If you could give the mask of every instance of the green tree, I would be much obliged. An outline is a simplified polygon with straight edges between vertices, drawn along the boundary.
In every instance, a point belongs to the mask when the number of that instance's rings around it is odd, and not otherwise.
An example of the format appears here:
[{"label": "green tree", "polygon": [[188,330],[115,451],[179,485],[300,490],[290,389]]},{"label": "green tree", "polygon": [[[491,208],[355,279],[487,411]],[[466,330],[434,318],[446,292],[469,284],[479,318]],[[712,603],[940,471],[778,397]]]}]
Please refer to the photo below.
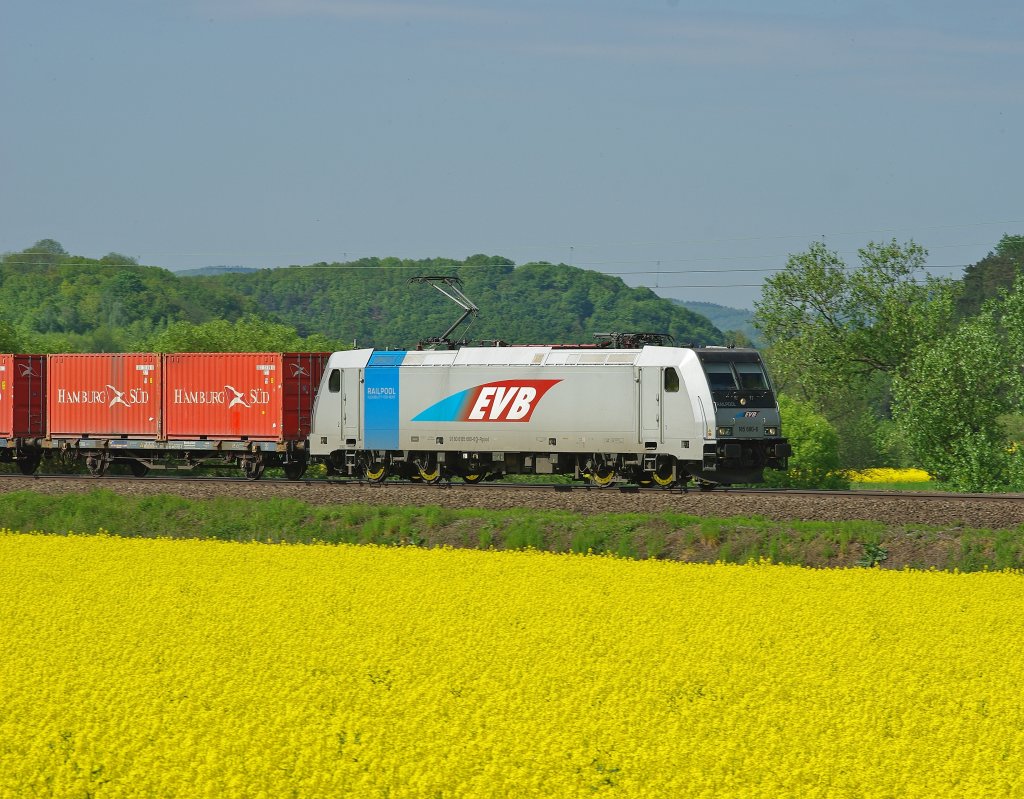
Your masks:
[{"label": "green tree", "polygon": [[747,348],[753,347],[754,345],[749,336],[743,330],[726,330],[724,333],[724,345],[729,346]]},{"label": "green tree", "polygon": [[766,471],[765,480],[768,485],[778,487],[809,488],[849,488],[849,482],[840,471],[839,450],[839,436],[834,426],[809,403],[796,400],[780,394],[778,400],[783,423],[783,431],[793,447],[793,454],[789,460],[789,468],[786,472]]},{"label": "green tree", "polygon": [[925,469],[950,483],[955,489],[969,491],[990,491],[1007,484],[1010,464],[1007,434],[999,418],[1018,408],[1024,391],[1019,358],[1009,357],[1006,334],[999,317],[1000,303],[989,303],[979,316],[963,322],[955,332],[936,341],[921,344],[905,375],[899,377],[894,384],[894,412],[896,421]]},{"label": "green tree", "polygon": [[333,341],[321,335],[315,335],[303,338],[292,328],[263,320],[253,316],[248,316],[233,323],[225,320],[217,320],[196,325],[186,322],[176,322],[151,337],[146,343],[146,348],[158,352],[251,352],[334,351],[343,348],[340,342]]},{"label": "green tree", "polygon": [[0,320],[0,353],[17,353],[23,351],[22,338],[13,326],[5,321]]},{"label": "green tree", "polygon": [[131,265],[138,266],[138,262],[136,258],[112,251],[99,260],[101,264],[110,265]]},{"label": "green tree", "polygon": [[1010,289],[1017,277],[1024,269],[1024,235],[1004,235],[993,251],[987,255],[977,263],[967,267],[964,272],[962,292],[957,302],[957,310],[962,318],[978,315],[985,301],[998,297],[1000,289]]},{"label": "green tree", "polygon": [[956,283],[920,274],[928,253],[913,241],[902,245],[894,240],[884,244],[870,243],[858,251],[859,265],[851,270],[835,251],[816,241],[806,251],[790,257],[784,270],[766,280],[761,300],[755,303],[755,324],[763,333],[768,346],[766,355],[777,386],[787,394],[813,403],[839,430],[844,466],[854,468],[885,463],[894,456],[885,450],[879,423],[890,416],[891,386],[894,377],[904,374],[918,343],[943,336],[953,325]]},{"label": "green tree", "polygon": [[43,239],[35,243],[32,247],[28,248],[21,253],[13,256],[13,261],[29,266],[39,266],[54,265],[61,262],[68,254],[60,243],[53,239]]},{"label": "green tree", "polygon": [[761,300],[755,303],[755,323],[772,349],[775,374],[781,384],[794,387],[808,399],[835,394],[835,388],[882,373],[894,376],[904,369],[918,342],[946,333],[952,322],[955,284],[949,280],[919,275],[928,253],[913,241],[902,245],[894,240],[886,244],[871,243],[858,251],[861,266],[850,270],[838,255],[819,242],[812,243],[807,251],[790,257],[784,270],[766,279]]}]

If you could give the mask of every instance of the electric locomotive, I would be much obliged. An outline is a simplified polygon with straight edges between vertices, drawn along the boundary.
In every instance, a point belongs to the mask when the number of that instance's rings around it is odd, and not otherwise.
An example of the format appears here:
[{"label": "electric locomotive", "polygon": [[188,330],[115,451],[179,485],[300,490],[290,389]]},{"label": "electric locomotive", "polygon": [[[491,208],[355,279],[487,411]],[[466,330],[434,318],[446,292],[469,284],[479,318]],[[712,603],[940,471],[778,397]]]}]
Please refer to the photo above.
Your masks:
[{"label": "electric locomotive", "polygon": [[432,483],[453,475],[471,483],[508,474],[566,474],[602,487],[620,479],[667,487],[692,480],[702,487],[762,481],[764,469],[785,469],[792,448],[782,434],[777,401],[761,358],[755,350],[720,347],[680,347],[648,344],[650,333],[608,341],[619,346],[493,346],[438,350],[386,351],[363,349],[331,354],[314,405],[309,441],[310,458],[325,461],[331,472],[379,482],[392,474]]}]

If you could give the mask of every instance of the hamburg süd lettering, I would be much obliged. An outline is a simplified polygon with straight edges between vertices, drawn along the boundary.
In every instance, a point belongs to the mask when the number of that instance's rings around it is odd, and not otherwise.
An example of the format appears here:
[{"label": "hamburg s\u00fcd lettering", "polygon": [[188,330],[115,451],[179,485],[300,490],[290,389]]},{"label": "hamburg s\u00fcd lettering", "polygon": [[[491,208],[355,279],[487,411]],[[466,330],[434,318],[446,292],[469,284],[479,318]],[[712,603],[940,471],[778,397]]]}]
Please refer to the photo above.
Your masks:
[{"label": "hamburg s\u00fcd lettering", "polygon": [[136,388],[122,390],[107,384],[103,389],[70,389],[63,387],[57,388],[57,400],[59,404],[102,404],[111,407],[119,405],[127,407],[149,404],[151,396],[149,390]]},{"label": "hamburg s\u00fcd lettering", "polygon": [[173,403],[181,405],[226,405],[229,409],[233,407],[251,407],[257,405],[270,405],[271,397],[268,391],[261,389],[240,390],[227,384],[223,390],[212,389],[204,390],[177,388],[173,389]]}]

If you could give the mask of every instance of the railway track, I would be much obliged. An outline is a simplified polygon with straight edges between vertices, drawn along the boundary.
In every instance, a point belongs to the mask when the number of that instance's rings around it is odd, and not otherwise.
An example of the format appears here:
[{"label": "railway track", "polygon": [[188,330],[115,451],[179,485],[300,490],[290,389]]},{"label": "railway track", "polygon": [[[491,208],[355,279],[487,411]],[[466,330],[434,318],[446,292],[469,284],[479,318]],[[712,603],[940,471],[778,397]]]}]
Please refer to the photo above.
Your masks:
[{"label": "railway track", "polygon": [[1024,493],[960,493],[929,491],[901,491],[866,489],[843,490],[829,489],[797,489],[719,486],[707,491],[692,485],[667,488],[637,486],[633,484],[617,483],[606,486],[598,486],[585,483],[525,483],[509,482],[465,483],[458,480],[443,480],[429,485],[421,481],[392,479],[382,482],[339,477],[290,479],[269,477],[256,481],[236,476],[151,475],[141,478],[129,475],[107,474],[99,477],[85,474],[37,473],[29,476],[13,474],[0,476],[0,482],[7,479],[18,482],[49,481],[78,481],[87,485],[99,485],[113,482],[175,484],[209,483],[231,485],[268,486],[272,485],[305,486],[359,487],[384,489],[398,487],[427,491],[462,489],[469,491],[502,490],[573,492],[592,492],[596,494],[635,493],[663,496],[701,494],[740,496],[845,497],[868,499],[890,498],[926,501],[935,500],[961,501],[1024,502]]},{"label": "railway track", "polygon": [[0,493],[27,490],[47,494],[82,493],[100,488],[124,495],[174,494],[198,499],[233,498],[243,502],[272,497],[295,499],[312,504],[434,505],[456,509],[532,509],[578,513],[672,513],[706,517],[738,517],[761,516],[783,520],[828,522],[858,519],[877,521],[892,525],[931,525],[948,529],[973,528],[1007,529],[1024,525],[1024,495],[964,494],[925,492],[790,490],[755,488],[719,488],[709,491],[618,486],[603,488],[569,484],[490,483],[470,485],[456,482],[431,485],[400,481],[374,483],[337,479],[268,479],[253,481],[238,477],[150,476],[142,478],[109,474],[104,476],[42,474],[30,476],[0,475]]}]

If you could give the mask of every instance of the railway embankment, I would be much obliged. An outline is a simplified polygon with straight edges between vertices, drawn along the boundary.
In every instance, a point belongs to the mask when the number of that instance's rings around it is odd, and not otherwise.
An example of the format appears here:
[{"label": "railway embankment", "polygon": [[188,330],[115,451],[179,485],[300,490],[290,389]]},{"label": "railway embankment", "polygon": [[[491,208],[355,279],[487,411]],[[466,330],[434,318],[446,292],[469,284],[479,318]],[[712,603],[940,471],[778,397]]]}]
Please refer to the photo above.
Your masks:
[{"label": "railway embankment", "polygon": [[624,493],[616,490],[562,491],[538,487],[377,485],[271,481],[64,479],[0,477],[0,525],[8,530],[154,537],[211,538],[240,542],[333,543],[543,550],[697,562],[767,560],[813,567],[860,567],[975,570],[1024,568],[1024,497],[814,492],[801,493],[714,491]]}]

